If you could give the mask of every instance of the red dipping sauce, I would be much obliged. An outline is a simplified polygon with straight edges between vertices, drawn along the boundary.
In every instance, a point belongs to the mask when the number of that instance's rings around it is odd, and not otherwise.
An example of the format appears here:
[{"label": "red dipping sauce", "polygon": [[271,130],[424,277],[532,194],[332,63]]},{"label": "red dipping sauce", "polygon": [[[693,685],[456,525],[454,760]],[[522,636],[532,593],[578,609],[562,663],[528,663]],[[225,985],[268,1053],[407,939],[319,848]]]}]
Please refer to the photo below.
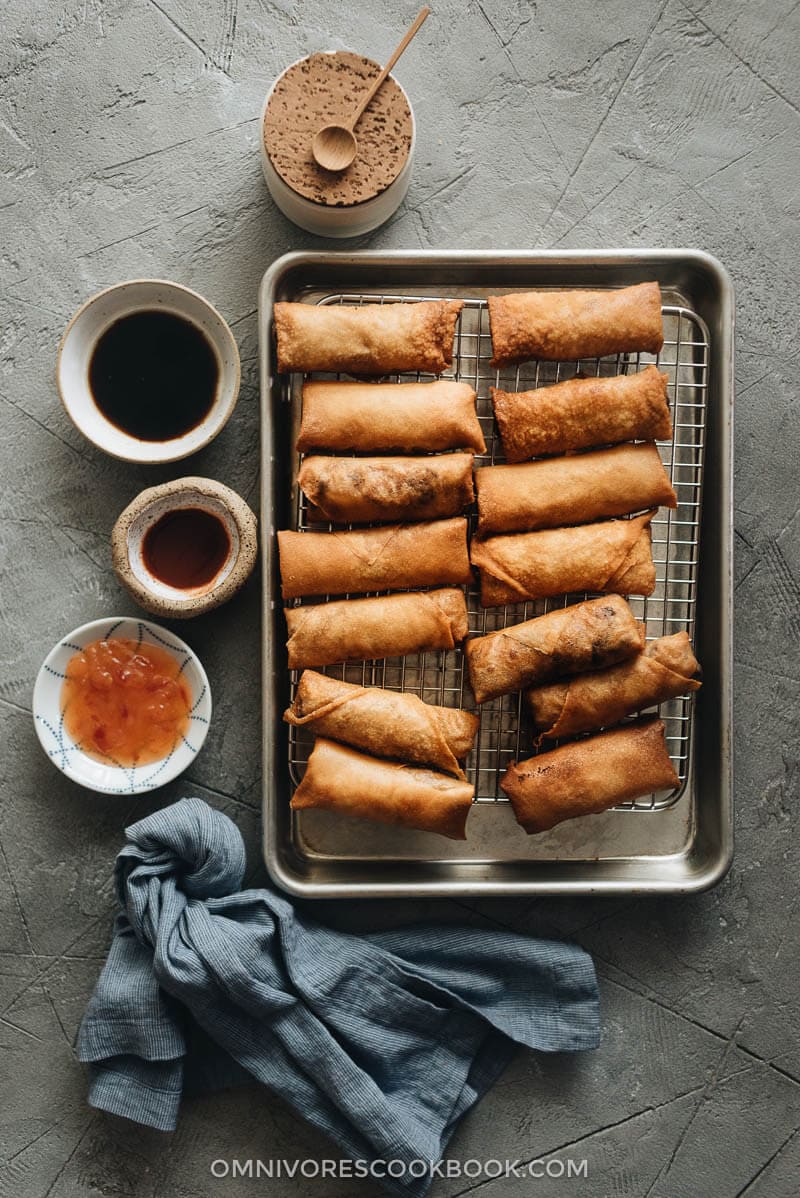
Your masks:
[{"label": "red dipping sauce", "polygon": [[62,692],[64,727],[68,735],[89,755],[104,762],[126,767],[150,764],[167,756],[189,728],[192,698],[189,686],[181,674],[181,663],[165,648],[124,638],[93,641],[69,660]]},{"label": "red dipping sauce", "polygon": [[224,522],[215,514],[199,507],[189,507],[166,512],[148,529],[142,540],[142,560],[147,570],[157,579],[171,587],[188,591],[201,589],[213,581],[227,561],[231,550],[231,540]]}]

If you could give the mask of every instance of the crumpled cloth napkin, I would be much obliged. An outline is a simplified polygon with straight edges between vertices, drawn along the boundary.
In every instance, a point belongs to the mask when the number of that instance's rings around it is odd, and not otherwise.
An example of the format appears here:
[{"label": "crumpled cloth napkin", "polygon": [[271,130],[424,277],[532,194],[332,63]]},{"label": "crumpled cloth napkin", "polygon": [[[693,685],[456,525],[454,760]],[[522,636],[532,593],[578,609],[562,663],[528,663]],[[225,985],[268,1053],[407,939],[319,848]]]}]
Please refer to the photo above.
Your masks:
[{"label": "crumpled cloth napkin", "polygon": [[[546,1052],[594,1048],[599,1041],[597,984],[591,958],[579,947],[494,929],[428,924],[356,936],[329,929],[297,912],[287,898],[269,888],[240,891],[246,865],[242,834],[227,816],[192,797],[152,814],[127,829],[128,842],[117,858],[115,876],[120,905],[112,946],[79,1032],[78,1056],[90,1065],[90,1105],[162,1130],[175,1128],[182,1091],[194,1072],[205,1087],[251,1078],[273,1090],[356,1160],[438,1161],[458,1121],[494,1082],[520,1044]],[[384,1183],[408,1198],[424,1195],[431,1179],[407,1174]]]}]

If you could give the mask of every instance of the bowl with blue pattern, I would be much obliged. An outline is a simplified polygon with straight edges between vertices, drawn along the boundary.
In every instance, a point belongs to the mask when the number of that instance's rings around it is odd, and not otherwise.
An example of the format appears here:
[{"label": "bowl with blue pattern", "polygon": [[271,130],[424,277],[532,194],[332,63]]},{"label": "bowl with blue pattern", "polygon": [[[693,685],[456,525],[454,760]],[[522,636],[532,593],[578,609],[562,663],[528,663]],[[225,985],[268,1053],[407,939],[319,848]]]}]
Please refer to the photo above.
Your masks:
[{"label": "bowl with blue pattern", "polygon": [[[33,693],[33,718],[38,738],[47,756],[68,777],[86,788],[105,794],[133,795],[148,792],[169,782],[189,767],[204,743],[212,712],[211,694],[207,677],[199,658],[183,640],[167,629],[148,621],[132,617],[111,617],[84,624],[58,642],[47,656],[38,673]],[[112,641],[116,639],[128,640],[137,646],[153,646],[168,652],[178,665],[177,676],[186,684],[190,697],[187,728],[175,736],[173,744],[163,756],[146,764],[127,765],[114,761],[112,756],[101,757],[71,737],[66,728],[65,683],[69,661],[95,641]]]}]

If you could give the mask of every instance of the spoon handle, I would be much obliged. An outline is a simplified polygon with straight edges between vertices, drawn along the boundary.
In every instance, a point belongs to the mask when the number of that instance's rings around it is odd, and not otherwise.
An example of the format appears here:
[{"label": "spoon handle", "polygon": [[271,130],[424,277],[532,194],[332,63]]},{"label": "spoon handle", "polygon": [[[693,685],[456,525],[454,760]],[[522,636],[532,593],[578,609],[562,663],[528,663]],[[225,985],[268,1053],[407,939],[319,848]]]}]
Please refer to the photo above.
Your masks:
[{"label": "spoon handle", "polygon": [[392,69],[422,25],[431,11],[428,6],[424,6],[413,23],[376,79],[352,116],[345,126],[352,132],[356,124]]}]

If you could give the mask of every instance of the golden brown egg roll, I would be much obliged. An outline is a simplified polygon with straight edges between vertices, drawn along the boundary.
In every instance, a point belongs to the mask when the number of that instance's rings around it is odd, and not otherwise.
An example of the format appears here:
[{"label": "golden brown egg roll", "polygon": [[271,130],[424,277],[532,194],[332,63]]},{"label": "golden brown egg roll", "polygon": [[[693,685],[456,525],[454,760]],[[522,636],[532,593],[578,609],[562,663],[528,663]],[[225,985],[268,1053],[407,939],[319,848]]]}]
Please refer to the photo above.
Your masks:
[{"label": "golden brown egg roll", "polygon": [[480,720],[475,714],[458,709],[427,704],[415,695],[353,684],[306,669],[300,678],[292,705],[284,714],[284,720],[293,725],[306,727],[318,735],[345,743],[375,756],[395,758],[436,768],[465,781],[465,776],[459,764],[472,749]]},{"label": "golden brown egg roll", "polygon": [[663,440],[672,438],[672,427],[666,392],[668,377],[652,365],[637,373],[603,378],[575,378],[526,392],[506,392],[490,387],[493,405],[506,459],[510,462],[520,462],[535,457],[631,440]]},{"label": "golden brown egg roll", "polygon": [[277,340],[278,371],[319,371],[371,375],[382,375],[395,372],[416,371],[438,374],[452,365],[455,327],[464,302],[451,299],[404,303],[351,305],[321,305],[279,302],[274,305],[274,318]]},{"label": "golden brown egg roll", "polygon": [[296,810],[315,808],[329,809],[348,817],[356,817],[438,833],[453,839],[465,839],[465,825],[474,794],[474,787],[469,783],[432,770],[378,759],[323,738],[318,738],[308,761],[305,774],[289,805]]},{"label": "golden brown egg roll", "polygon": [[369,660],[427,651],[452,649],[466,636],[468,625],[465,597],[461,589],[446,589],[331,602],[285,609],[289,638],[287,645],[289,668],[320,667],[350,660]]},{"label": "golden brown egg roll", "polygon": [[649,282],[614,290],[552,290],[510,294],[488,298],[489,315],[493,354],[491,365],[497,367],[536,358],[548,360],[573,360],[598,357],[625,351],[645,351],[658,354],[663,345],[663,328],[660,287],[656,282]]},{"label": "golden brown egg roll", "polygon": [[469,385],[449,380],[440,380],[433,382],[409,383],[377,383],[325,381],[307,382],[303,385],[301,426],[297,444],[298,453],[315,449],[342,452],[433,452],[451,449],[470,449],[483,454],[486,445],[476,412],[476,394]]},{"label": "golden brown egg roll", "polygon": [[356,593],[470,582],[471,575],[467,545],[467,521],[465,517],[409,525],[399,524],[356,530],[325,532],[296,532],[287,529],[278,534],[283,599],[312,595]]},{"label": "golden brown egg roll", "polygon": [[648,595],[655,589],[655,568],[652,557],[650,525],[654,510],[628,520],[616,520],[529,533],[494,536],[483,539],[473,538],[471,545],[471,562],[480,570],[482,606],[491,606],[581,591],[591,592]]},{"label": "golden brown egg roll", "polygon": [[678,500],[653,442],[639,445],[632,444],[516,465],[501,465],[479,468],[475,474],[479,517],[478,534],[530,531],[587,523],[600,518],[620,515],[662,505],[675,508]]},{"label": "golden brown egg roll", "polygon": [[454,516],[473,503],[472,454],[457,453],[416,457],[338,457],[310,456],[303,459],[298,478],[299,485],[311,502],[332,522],[422,521]]},{"label": "golden brown egg roll", "polygon": [[478,703],[527,687],[541,684],[562,676],[605,667],[621,661],[640,651],[644,644],[644,626],[636,620],[628,603],[618,595],[610,595],[551,611],[539,617],[466,641],[465,650],[471,687]]},{"label": "golden brown egg roll", "polygon": [[511,801],[517,820],[528,834],[542,832],[565,820],[606,810],[616,804],[662,790],[672,790],[679,785],[679,779],[672,765],[665,741],[663,720],[653,719],[637,722],[556,748],[523,762],[513,764],[501,780],[500,785]]},{"label": "golden brown egg roll", "polygon": [[642,652],[610,668],[580,675],[529,690],[526,697],[540,740],[568,737],[618,723],[627,715],[698,689],[702,684],[693,676],[700,670],[687,633],[682,631],[648,643]]}]

